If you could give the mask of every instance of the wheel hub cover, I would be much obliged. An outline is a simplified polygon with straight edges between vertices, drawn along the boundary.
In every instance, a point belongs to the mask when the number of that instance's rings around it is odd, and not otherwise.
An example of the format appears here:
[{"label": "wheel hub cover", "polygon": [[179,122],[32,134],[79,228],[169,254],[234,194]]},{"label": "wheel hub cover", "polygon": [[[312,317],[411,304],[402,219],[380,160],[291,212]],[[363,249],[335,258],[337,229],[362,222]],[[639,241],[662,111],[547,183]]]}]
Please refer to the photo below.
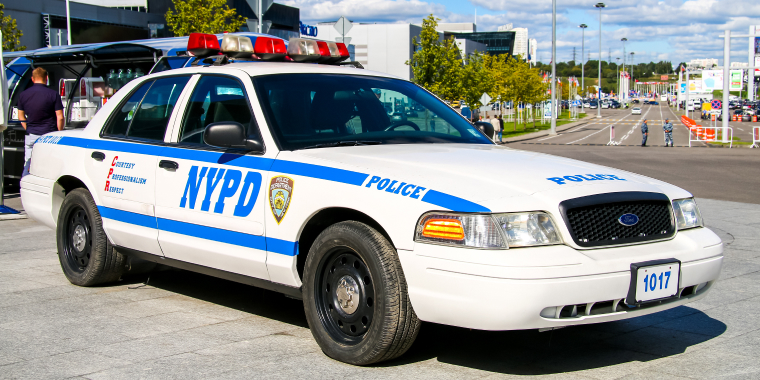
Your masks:
[{"label": "wheel hub cover", "polygon": [[81,225],[77,225],[74,230],[72,238],[73,245],[76,250],[80,252],[84,251],[86,240],[86,231]]},{"label": "wheel hub cover", "polygon": [[336,288],[336,297],[341,307],[346,314],[353,314],[357,309],[359,305],[358,300],[358,287],[356,281],[350,276],[346,275],[341,278],[337,287]]}]

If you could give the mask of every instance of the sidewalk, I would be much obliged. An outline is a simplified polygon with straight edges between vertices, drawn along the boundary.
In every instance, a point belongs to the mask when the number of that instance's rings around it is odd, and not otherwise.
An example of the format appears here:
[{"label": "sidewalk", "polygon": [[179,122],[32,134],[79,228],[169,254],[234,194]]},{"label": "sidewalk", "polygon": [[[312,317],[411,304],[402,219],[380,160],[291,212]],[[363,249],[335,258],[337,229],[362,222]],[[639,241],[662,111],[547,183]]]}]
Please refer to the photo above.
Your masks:
[{"label": "sidewalk", "polygon": [[[537,132],[516,136],[508,138],[502,139],[501,144],[505,144],[526,141],[549,135],[550,130],[543,130]],[[559,126],[557,126],[556,131],[558,132],[562,132],[571,128],[587,124],[595,118],[586,115],[583,119],[573,122]]]}]

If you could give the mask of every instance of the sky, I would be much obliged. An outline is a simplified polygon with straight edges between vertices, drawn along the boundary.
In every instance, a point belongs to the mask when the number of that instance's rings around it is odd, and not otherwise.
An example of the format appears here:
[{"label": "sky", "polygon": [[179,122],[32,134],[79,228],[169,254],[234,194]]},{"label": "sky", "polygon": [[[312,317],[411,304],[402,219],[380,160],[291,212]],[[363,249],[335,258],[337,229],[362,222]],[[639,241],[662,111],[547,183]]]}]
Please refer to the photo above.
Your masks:
[{"label": "sky", "polygon": [[[626,61],[630,63],[630,52],[634,52],[634,63],[665,60],[674,64],[700,58],[717,58],[722,66],[724,40],[718,37],[727,29],[736,34],[748,34],[750,25],[760,25],[760,0],[608,0],[601,12],[602,32],[602,59],[607,60],[610,55],[613,61],[623,57],[623,43],[620,38],[625,38]],[[516,27],[528,27],[530,37],[538,41],[538,59],[546,63],[551,62],[552,0],[280,0],[276,2],[300,8],[301,20],[310,26],[323,21],[335,21],[342,15],[355,22],[398,22],[420,24],[423,18],[432,13],[443,22],[474,22],[477,13],[477,31],[496,31],[498,26],[511,23]],[[581,61],[582,37],[580,24],[589,25],[585,32],[585,58],[599,59],[599,9],[594,7],[598,0],[557,0],[557,62],[573,60],[573,48],[576,48],[576,60]],[[732,38],[731,62],[748,62],[748,38]]]}]

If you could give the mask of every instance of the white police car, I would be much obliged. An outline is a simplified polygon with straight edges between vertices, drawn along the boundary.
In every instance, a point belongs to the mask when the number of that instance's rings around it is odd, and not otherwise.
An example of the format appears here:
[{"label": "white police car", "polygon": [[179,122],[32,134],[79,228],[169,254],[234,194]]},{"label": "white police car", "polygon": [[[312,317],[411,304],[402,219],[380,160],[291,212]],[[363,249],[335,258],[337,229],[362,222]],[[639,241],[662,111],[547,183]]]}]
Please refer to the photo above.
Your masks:
[{"label": "white police car", "polygon": [[[130,260],[141,259],[233,280],[302,298],[312,334],[327,355],[347,363],[369,364],[400,356],[411,346],[423,321],[487,330],[544,329],[625,319],[672,308],[703,297],[720,274],[722,259],[722,241],[704,226],[691,193],[668,184],[631,173],[572,160],[497,146],[446,104],[414,84],[379,73],[331,65],[284,62],[230,63],[172,70],[134,80],[111,99],[84,130],[59,131],[42,137],[34,147],[30,174],[21,181],[23,206],[32,218],[57,230],[58,253],[63,271],[71,283],[84,286],[113,281],[131,268]],[[342,47],[313,50],[324,45],[295,39],[288,47],[289,60],[339,61]],[[285,52],[279,40],[258,38],[253,46],[257,57],[282,58]],[[189,51],[217,53],[215,38]],[[385,108],[404,113],[407,117],[393,122]]]}]

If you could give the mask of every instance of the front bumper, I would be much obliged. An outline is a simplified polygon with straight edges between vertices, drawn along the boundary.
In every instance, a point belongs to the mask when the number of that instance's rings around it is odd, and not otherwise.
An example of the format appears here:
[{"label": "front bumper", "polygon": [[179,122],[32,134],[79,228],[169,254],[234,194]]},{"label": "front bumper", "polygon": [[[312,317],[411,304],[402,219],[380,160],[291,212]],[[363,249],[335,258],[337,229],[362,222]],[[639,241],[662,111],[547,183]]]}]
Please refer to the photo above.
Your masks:
[{"label": "front bumper", "polygon": [[[706,227],[679,232],[673,240],[625,247],[587,250],[577,250],[565,245],[493,251],[476,250],[417,244],[413,251],[398,250],[414,309],[421,320],[449,325],[486,330],[510,330],[559,327],[619,320],[648,314],[678,306],[702,298],[720,274],[723,247],[719,238]],[[679,298],[648,304],[630,309],[624,302],[630,286],[630,263],[674,257],[682,261]]]}]

